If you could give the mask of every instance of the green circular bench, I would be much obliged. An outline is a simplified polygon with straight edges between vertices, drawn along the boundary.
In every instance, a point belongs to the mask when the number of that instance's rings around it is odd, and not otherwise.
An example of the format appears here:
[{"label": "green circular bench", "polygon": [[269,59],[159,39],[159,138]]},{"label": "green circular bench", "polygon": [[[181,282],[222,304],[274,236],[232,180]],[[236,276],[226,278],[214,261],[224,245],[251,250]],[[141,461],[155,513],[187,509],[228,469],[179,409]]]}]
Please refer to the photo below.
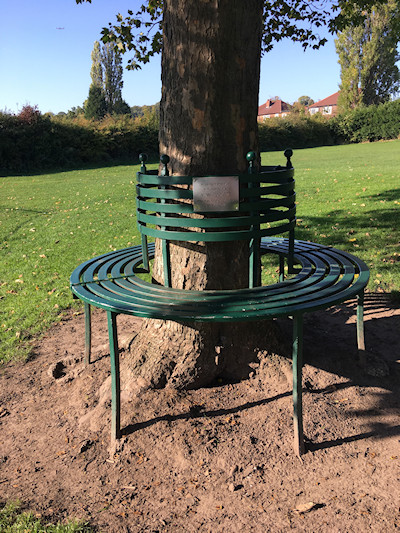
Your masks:
[{"label": "green circular bench", "polygon": [[[270,319],[282,316],[293,316],[293,392],[295,448],[298,455],[304,452],[302,417],[302,373],[303,317],[305,313],[329,307],[357,296],[357,337],[359,350],[364,350],[363,313],[363,293],[369,277],[368,267],[355,256],[330,247],[295,239],[296,213],[294,171],[291,162],[292,150],[285,150],[286,166],[255,167],[256,153],[250,152],[246,155],[249,165],[248,172],[234,176],[169,176],[169,156],[161,156],[162,172],[146,170],[146,155],[139,156],[142,164],[137,176],[137,222],[142,241],[141,245],[108,253],[87,261],[78,267],[71,276],[71,289],[74,295],[85,302],[86,342],[85,359],[89,364],[91,340],[90,305],[106,309],[108,318],[112,383],[112,439],[121,437],[120,418],[120,390],[117,328],[116,317],[122,313],[141,317],[190,322],[222,322]],[[249,275],[248,288],[236,290],[207,291],[181,290],[172,288],[169,249],[169,242],[194,242],[233,243],[244,240],[248,246]],[[139,272],[150,271],[150,260],[154,254],[154,244],[147,241],[148,237],[160,239],[164,281],[164,285],[148,283],[138,276]],[[279,255],[280,282],[267,286],[260,286],[260,256],[267,253]],[[293,277],[284,279],[285,261],[289,272]]]},{"label": "green circular bench", "polygon": [[[304,453],[304,444],[302,422],[302,326],[304,313],[326,308],[353,298],[358,297],[357,324],[358,349],[364,350],[363,316],[363,299],[364,289],[368,282],[369,272],[364,262],[352,255],[334,248],[310,242],[294,240],[294,261],[301,267],[294,277],[272,285],[236,290],[212,291],[186,291],[149,283],[137,276],[138,272],[143,272],[143,255],[141,245],[112,252],[90,259],[75,269],[71,276],[71,291],[86,304],[86,345],[87,361],[90,361],[90,305],[107,310],[108,316],[112,373],[112,438],[121,437],[120,420],[120,394],[117,327],[116,316],[121,313],[140,317],[186,321],[208,321],[219,322],[269,319],[285,316],[293,316],[293,389],[295,448],[298,454]],[[262,254],[272,253],[286,258],[289,253],[289,240],[284,238],[266,238],[261,240],[260,250]],[[154,256],[154,243],[148,245],[148,260]]]}]

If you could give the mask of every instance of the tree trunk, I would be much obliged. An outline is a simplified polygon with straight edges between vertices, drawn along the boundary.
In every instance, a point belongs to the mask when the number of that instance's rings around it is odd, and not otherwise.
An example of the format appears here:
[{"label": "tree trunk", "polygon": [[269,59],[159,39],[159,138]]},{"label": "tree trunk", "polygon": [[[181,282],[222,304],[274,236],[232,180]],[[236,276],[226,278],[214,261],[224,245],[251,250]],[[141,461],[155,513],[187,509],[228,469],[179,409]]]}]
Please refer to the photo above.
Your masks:
[{"label": "tree trunk", "polygon": [[[257,119],[263,0],[164,0],[164,35],[162,65],[162,91],[160,125],[160,153],[170,156],[169,173],[177,175],[236,174],[246,172],[246,154],[248,150],[258,151]],[[126,371],[133,379],[154,387],[173,386],[179,388],[193,388],[210,384],[217,376],[238,379],[249,373],[249,362],[254,359],[267,330],[267,324],[260,325],[192,323],[184,324],[169,321],[147,320],[133,344]],[[174,243],[170,245],[171,261],[171,282],[173,287],[185,289],[234,289],[248,286],[248,242],[236,243]],[[162,261],[159,243],[156,243],[156,255],[153,271],[154,279],[162,283]],[[277,339],[271,334],[271,344],[277,347]]]}]

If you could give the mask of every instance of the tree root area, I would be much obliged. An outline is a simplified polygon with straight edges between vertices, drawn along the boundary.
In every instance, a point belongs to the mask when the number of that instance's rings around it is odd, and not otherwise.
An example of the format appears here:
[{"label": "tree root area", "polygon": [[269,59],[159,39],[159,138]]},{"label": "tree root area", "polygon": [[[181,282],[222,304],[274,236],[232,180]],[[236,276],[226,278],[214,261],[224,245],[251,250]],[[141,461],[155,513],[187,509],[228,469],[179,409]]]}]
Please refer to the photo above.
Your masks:
[{"label": "tree root area", "polygon": [[[121,405],[123,437],[117,450],[110,449],[109,353],[105,313],[96,310],[93,314],[93,362],[86,368],[83,362],[84,317],[71,314],[32,344],[32,357],[26,363],[16,362],[0,368],[0,504],[18,499],[24,508],[50,521],[77,518],[86,521],[98,531],[105,532],[285,532],[292,529],[309,532],[397,531],[400,527],[397,496],[400,467],[400,381],[400,309],[393,307],[385,294],[368,294],[366,300],[366,355],[361,363],[356,356],[355,302],[305,316],[305,358],[303,384],[304,422],[307,450],[301,462],[293,452],[291,362],[290,353],[278,354],[259,344],[257,353],[249,357],[244,375],[215,374],[215,383],[188,390],[170,386],[148,389],[146,379],[135,395],[125,394]],[[141,320],[120,316],[119,322],[122,368],[131,360],[132,332],[139,331]],[[228,366],[230,345],[213,351],[225,370]],[[279,325],[290,347],[291,323],[285,320]]]},{"label": "tree root area", "polygon": [[286,355],[291,353],[291,347],[276,321],[237,323],[208,323],[184,324],[170,321],[146,320],[132,344],[122,369],[123,387],[126,392],[136,395],[138,379],[142,389],[146,382],[148,387],[155,388],[171,387],[180,390],[187,390],[210,386],[219,382],[237,382],[247,378],[254,368],[258,367],[260,360],[266,353]]}]

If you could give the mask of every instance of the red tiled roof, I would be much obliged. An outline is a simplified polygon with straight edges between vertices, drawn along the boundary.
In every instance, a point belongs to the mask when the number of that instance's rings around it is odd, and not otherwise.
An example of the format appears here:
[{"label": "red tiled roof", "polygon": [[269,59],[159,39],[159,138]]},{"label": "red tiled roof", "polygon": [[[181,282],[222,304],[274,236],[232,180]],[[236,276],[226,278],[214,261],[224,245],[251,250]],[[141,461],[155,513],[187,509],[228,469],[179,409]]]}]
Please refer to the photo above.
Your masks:
[{"label": "red tiled roof", "polygon": [[318,108],[328,106],[337,106],[339,92],[337,92],[309,106],[308,109],[313,108]]},{"label": "red tiled roof", "polygon": [[267,102],[259,107],[258,112],[258,116],[268,115],[275,114],[279,114],[285,112],[290,111],[289,105],[281,100],[267,100]]}]

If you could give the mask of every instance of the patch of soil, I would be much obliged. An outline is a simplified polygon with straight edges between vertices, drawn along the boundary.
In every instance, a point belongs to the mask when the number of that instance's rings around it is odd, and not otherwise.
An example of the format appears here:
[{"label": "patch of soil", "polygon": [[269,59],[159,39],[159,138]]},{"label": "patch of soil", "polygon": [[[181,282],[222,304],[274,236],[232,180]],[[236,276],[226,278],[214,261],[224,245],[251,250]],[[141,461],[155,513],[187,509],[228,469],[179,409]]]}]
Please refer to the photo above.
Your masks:
[{"label": "patch of soil", "polygon": [[[101,532],[285,532],[291,529],[308,532],[389,532],[400,529],[399,500],[400,456],[400,334],[400,309],[392,307],[384,294],[369,294],[366,301],[366,360],[364,366],[357,360],[354,303],[305,316],[304,425],[309,448],[301,462],[292,451],[291,361],[285,358],[260,356],[260,362],[250,369],[249,378],[237,383],[181,392],[166,389],[143,392],[137,400],[122,402],[123,437],[119,451],[109,455],[110,408],[97,417],[89,416],[98,405],[99,389],[110,373],[105,313],[98,310],[93,313],[93,363],[86,368],[83,363],[84,337],[84,315],[68,317],[37,341],[29,362],[9,364],[0,370],[0,504],[17,498],[30,510],[52,520],[74,517],[88,521]],[[122,358],[141,320],[122,316],[118,317]],[[290,333],[290,323],[285,321],[282,326]]]}]

